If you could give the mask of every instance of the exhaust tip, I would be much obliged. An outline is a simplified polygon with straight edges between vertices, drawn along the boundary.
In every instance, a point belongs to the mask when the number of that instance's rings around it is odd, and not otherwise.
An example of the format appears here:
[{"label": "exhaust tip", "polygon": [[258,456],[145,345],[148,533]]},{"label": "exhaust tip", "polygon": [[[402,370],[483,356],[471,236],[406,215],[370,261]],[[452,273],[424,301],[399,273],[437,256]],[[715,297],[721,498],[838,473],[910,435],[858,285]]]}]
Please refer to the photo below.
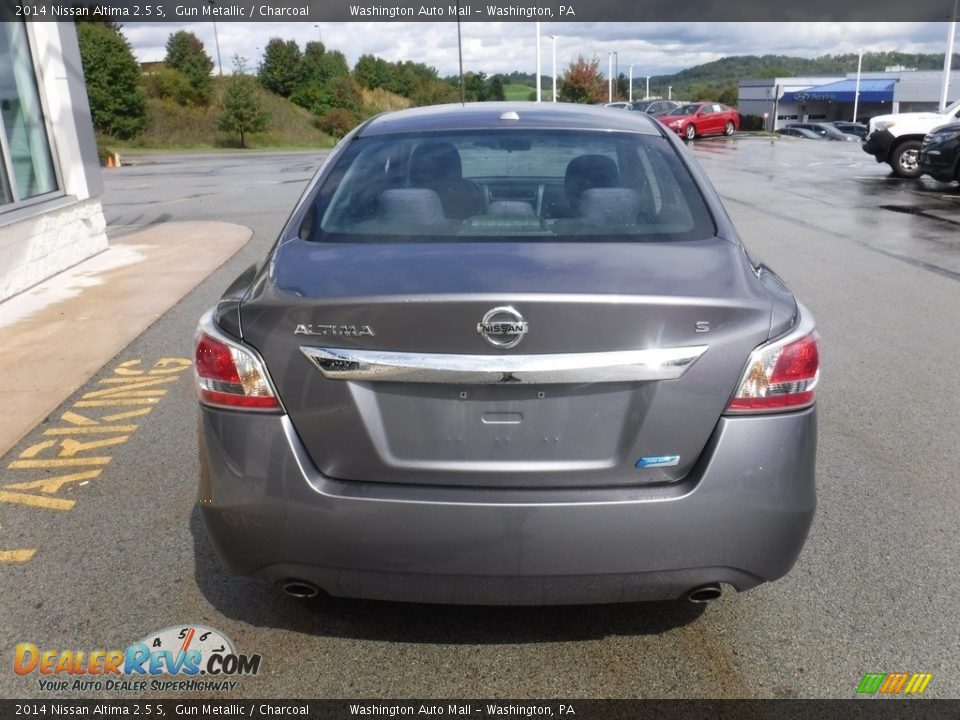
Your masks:
[{"label": "exhaust tip", "polygon": [[302,599],[307,598],[313,598],[319,596],[319,589],[311,583],[300,580],[289,580],[282,585],[283,589],[289,596]]},{"label": "exhaust tip", "polygon": [[722,590],[719,583],[711,583],[694,588],[687,593],[686,599],[693,604],[707,604],[717,600],[722,596]]}]

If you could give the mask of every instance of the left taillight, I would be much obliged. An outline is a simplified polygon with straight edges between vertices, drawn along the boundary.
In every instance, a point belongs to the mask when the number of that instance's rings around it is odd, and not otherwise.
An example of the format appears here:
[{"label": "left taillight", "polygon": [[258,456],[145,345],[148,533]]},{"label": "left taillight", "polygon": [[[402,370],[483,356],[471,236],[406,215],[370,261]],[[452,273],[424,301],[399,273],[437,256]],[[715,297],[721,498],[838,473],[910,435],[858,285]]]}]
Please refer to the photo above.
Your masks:
[{"label": "left taillight", "polygon": [[282,409],[263,362],[255,352],[229,339],[216,329],[211,313],[207,313],[201,321],[195,336],[195,373],[201,402],[207,405],[238,410],[277,411]]}]

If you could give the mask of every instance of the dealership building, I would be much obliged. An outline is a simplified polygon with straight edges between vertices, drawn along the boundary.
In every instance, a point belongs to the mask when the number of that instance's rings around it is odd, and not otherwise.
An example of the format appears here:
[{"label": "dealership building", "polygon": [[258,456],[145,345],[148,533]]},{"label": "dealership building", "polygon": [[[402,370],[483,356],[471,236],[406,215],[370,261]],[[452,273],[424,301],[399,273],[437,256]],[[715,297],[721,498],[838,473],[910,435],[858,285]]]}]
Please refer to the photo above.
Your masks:
[{"label": "dealership building", "polygon": [[75,29],[72,22],[0,22],[0,223],[0,302],[61,271],[108,247],[100,198],[103,187]]},{"label": "dealership building", "polygon": [[[843,75],[800,77],[785,77],[740,80],[738,92],[738,108],[741,114],[766,117],[765,127],[772,130],[797,121],[853,120],[854,104],[857,91],[857,73]],[[890,70],[886,72],[861,73],[857,109],[857,119],[863,122],[876,115],[896,113],[936,110],[939,106],[942,89],[943,71]],[[951,74],[948,90],[948,104],[960,96],[960,71]]]}]

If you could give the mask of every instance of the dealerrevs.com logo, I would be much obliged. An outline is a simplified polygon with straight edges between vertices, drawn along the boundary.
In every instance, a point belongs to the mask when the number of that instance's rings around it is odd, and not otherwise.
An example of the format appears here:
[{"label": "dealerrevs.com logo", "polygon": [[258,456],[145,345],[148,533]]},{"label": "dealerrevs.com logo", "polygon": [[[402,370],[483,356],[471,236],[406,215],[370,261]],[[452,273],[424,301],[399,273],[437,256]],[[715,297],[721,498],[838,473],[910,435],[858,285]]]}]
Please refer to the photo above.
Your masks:
[{"label": "dealerrevs.com logo", "polygon": [[262,658],[259,654],[238,654],[230,640],[217,630],[199,625],[186,625],[166,628],[150,634],[123,650],[75,650],[43,649],[32,643],[20,643],[14,649],[14,672],[21,676],[36,676],[40,690],[52,692],[63,691],[135,692],[158,691],[198,691],[233,690],[239,682],[234,677],[256,675],[259,671]]}]

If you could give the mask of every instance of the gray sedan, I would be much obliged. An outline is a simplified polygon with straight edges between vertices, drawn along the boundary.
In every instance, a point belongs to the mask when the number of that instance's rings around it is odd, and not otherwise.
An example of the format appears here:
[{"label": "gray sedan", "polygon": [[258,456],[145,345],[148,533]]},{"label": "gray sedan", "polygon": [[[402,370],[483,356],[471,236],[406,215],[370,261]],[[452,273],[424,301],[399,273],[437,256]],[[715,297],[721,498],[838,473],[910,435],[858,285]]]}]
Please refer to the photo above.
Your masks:
[{"label": "gray sedan", "polygon": [[590,603],[681,598],[703,603],[720,596],[721,583],[742,591],[786,575],[802,550],[815,510],[817,342],[813,319],[771,269],[751,261],[705,175],[677,137],[650,116],[566,104],[482,103],[413,109],[374,117],[349,134],[327,159],[295,208],[267,258],[238,278],[199,323],[195,363],[200,402],[200,510],[215,548],[231,570],[273,582],[294,596],[331,595],[411,601],[498,604]]}]

